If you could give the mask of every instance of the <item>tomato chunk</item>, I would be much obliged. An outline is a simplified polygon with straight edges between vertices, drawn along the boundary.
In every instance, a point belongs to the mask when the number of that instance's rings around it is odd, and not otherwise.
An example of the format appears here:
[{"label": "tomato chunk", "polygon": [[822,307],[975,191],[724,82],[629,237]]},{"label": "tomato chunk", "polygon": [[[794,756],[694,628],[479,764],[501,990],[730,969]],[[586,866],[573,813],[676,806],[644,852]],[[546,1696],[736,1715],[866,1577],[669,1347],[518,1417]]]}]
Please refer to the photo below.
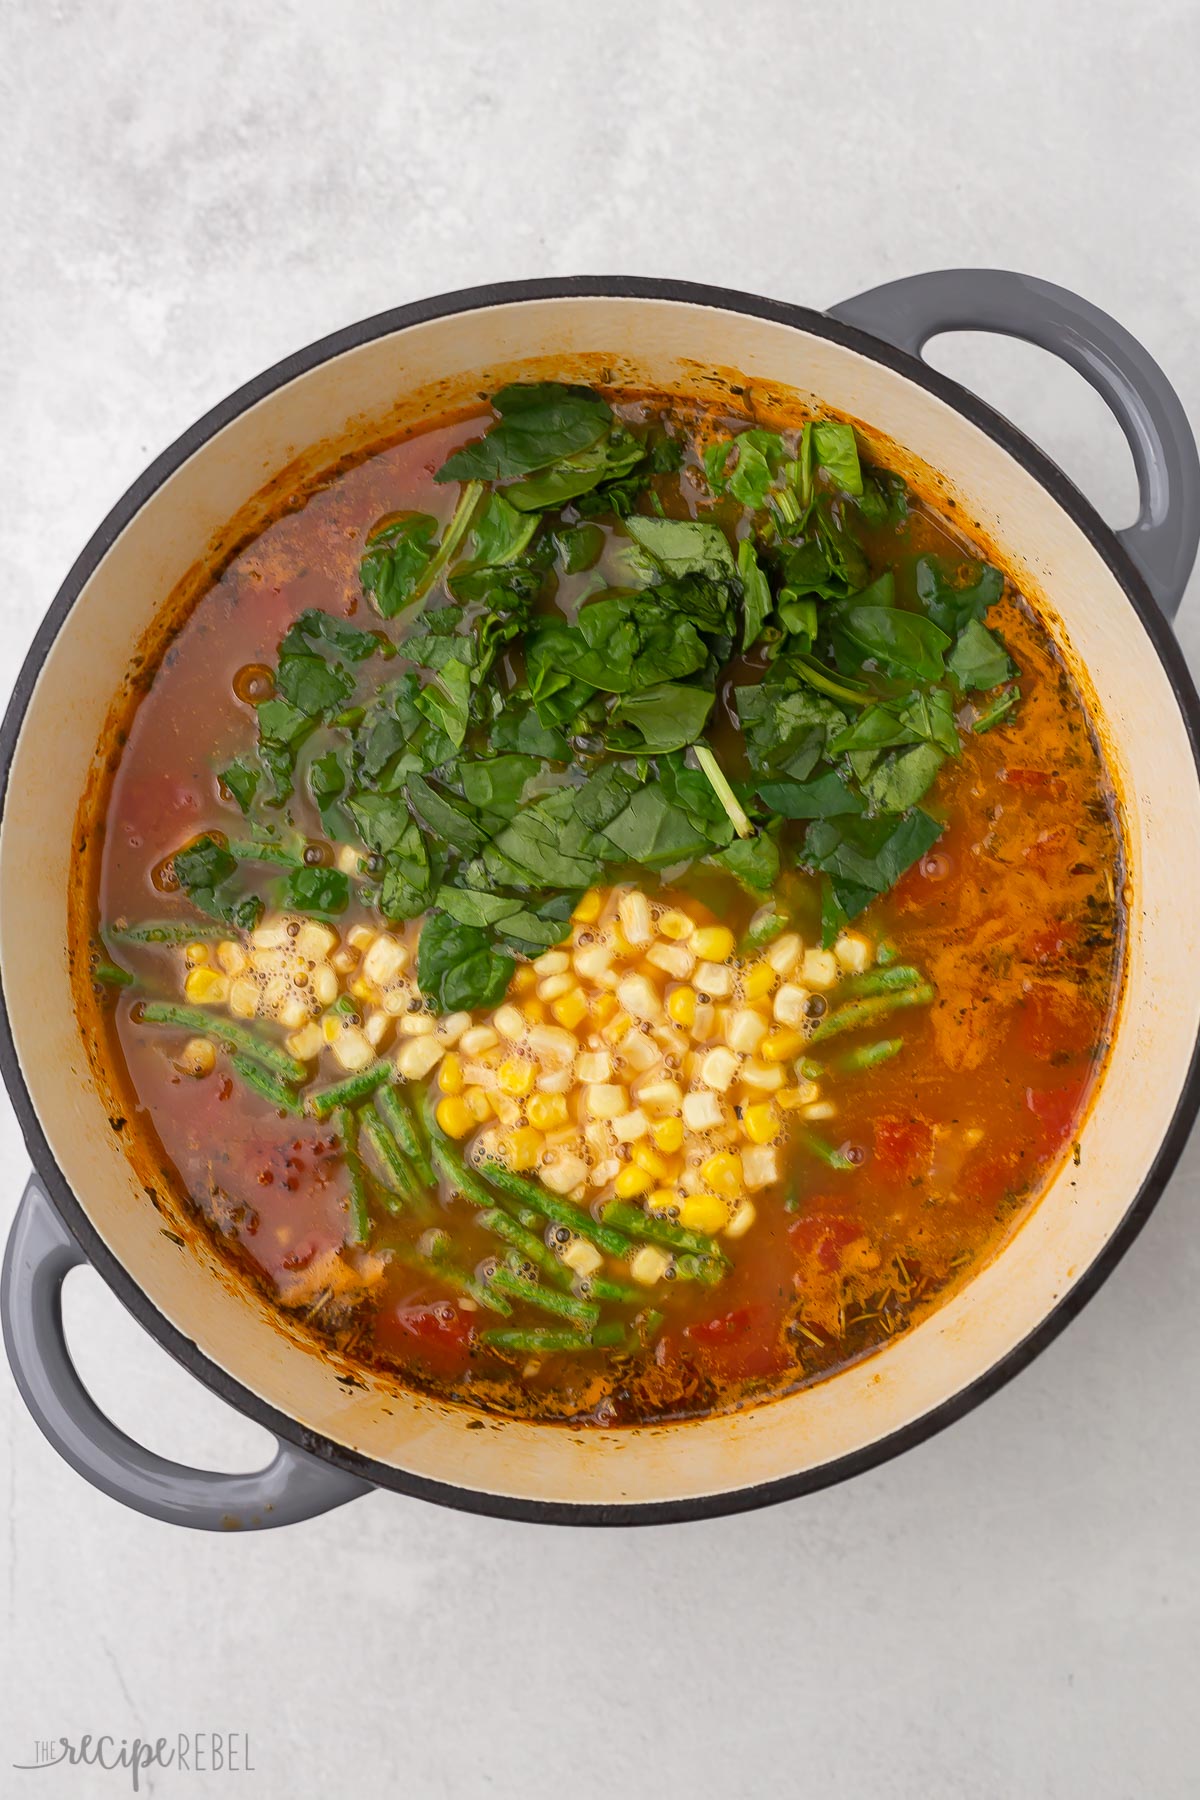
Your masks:
[{"label": "tomato chunk", "polygon": [[919,1116],[908,1118],[883,1115],[874,1122],[874,1154],[880,1169],[894,1179],[909,1179],[927,1165],[932,1155],[934,1141],[933,1126],[929,1121]]},{"label": "tomato chunk", "polygon": [[1071,1137],[1083,1096],[1083,1084],[1076,1082],[1070,1082],[1046,1089],[1027,1088],[1025,1097],[1027,1109],[1034,1114],[1041,1127],[1040,1155],[1051,1156]]},{"label": "tomato chunk", "polygon": [[822,1269],[829,1273],[835,1273],[842,1267],[843,1253],[847,1246],[865,1237],[864,1227],[860,1221],[841,1214],[817,1212],[795,1221],[789,1228],[789,1238],[800,1257],[812,1259]]},{"label": "tomato chunk", "polygon": [[1042,983],[1033,985],[1026,995],[1019,1011],[1017,1033],[1019,1045],[1033,1059],[1051,1062],[1068,1061],[1094,1050],[1099,1027],[1098,1013],[1090,1001],[1077,992]]}]

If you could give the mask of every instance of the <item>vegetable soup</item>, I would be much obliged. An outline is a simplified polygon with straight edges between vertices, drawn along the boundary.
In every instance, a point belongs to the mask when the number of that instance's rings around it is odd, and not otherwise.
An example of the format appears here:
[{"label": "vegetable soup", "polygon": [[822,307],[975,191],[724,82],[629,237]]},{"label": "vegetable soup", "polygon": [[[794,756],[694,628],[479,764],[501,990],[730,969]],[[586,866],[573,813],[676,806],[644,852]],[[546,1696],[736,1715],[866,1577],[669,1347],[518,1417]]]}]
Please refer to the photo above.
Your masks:
[{"label": "vegetable soup", "polygon": [[699,1416],[780,1395],[876,1350],[971,1277],[1067,1157],[1102,1063],[1119,990],[1124,902],[1118,807],[1083,700],[1038,615],[952,519],[867,455],[850,424],[824,418],[758,422],[645,395],[531,381],[505,387],[487,409],[370,450],[311,484],[226,563],[152,659],[135,706],[114,722],[104,785],[84,801],[76,949],[81,1013],[126,1110],[114,1124],[236,1267],[331,1354],[476,1409],[547,1421],[625,1423]]}]

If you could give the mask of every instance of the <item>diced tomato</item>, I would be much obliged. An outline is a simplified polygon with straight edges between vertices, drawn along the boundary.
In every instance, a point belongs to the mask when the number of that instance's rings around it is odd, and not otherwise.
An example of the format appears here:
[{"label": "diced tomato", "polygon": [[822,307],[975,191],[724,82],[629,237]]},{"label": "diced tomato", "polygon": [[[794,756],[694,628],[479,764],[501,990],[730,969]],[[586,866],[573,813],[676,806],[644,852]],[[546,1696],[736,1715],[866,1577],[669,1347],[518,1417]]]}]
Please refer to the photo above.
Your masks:
[{"label": "diced tomato", "polygon": [[1020,1047],[1030,1056],[1038,1060],[1055,1062],[1069,1060],[1088,1051],[1095,1045],[1099,1023],[1095,1008],[1083,995],[1046,984],[1031,986],[1018,1011],[1017,1037]]},{"label": "diced tomato", "polygon": [[429,1304],[414,1304],[396,1307],[394,1318],[401,1332],[424,1341],[433,1340],[444,1341],[450,1339],[465,1341],[469,1331],[468,1323],[463,1313],[449,1301]]},{"label": "diced tomato", "polygon": [[1059,960],[1078,943],[1079,927],[1076,921],[1058,921],[1032,934],[1025,944],[1022,953],[1025,960],[1046,964]]},{"label": "diced tomato", "polygon": [[841,1268],[845,1247],[866,1235],[861,1221],[839,1214],[815,1212],[797,1220],[789,1226],[789,1238],[800,1257],[812,1259],[828,1273],[835,1273]]},{"label": "diced tomato", "polygon": [[1043,874],[1048,876],[1067,859],[1073,860],[1077,852],[1075,846],[1076,841],[1066,827],[1059,825],[1040,831],[1032,842],[1025,846],[1022,852],[1023,860]]},{"label": "diced tomato", "polygon": [[1026,1088],[1026,1105],[1040,1123],[1042,1134],[1040,1154],[1047,1157],[1056,1152],[1070,1137],[1078,1114],[1084,1087],[1078,1082],[1069,1082],[1047,1089]]},{"label": "diced tomato", "polygon": [[434,1374],[451,1375],[465,1368],[469,1353],[471,1326],[467,1316],[448,1300],[398,1306],[380,1318],[378,1328],[380,1337],[392,1339],[403,1358],[406,1341],[411,1356],[415,1350],[415,1361]]},{"label": "diced tomato", "polygon": [[1016,1183],[1017,1163],[1011,1152],[1002,1152],[989,1158],[973,1159],[968,1162],[958,1185],[960,1199],[973,1203],[985,1215],[991,1215],[1005,1196]]},{"label": "diced tomato", "polygon": [[786,1366],[789,1354],[781,1339],[781,1313],[774,1307],[758,1302],[747,1304],[716,1318],[688,1326],[683,1335],[697,1350],[697,1365],[717,1379],[748,1379],[764,1377],[776,1373]]},{"label": "diced tomato", "polygon": [[706,1321],[693,1323],[686,1328],[685,1334],[691,1341],[708,1345],[731,1342],[745,1335],[751,1321],[751,1306],[744,1305],[725,1314]]},{"label": "diced tomato", "polygon": [[881,1170],[894,1179],[909,1179],[928,1163],[933,1150],[934,1137],[932,1123],[919,1116],[908,1118],[884,1115],[876,1119],[874,1126],[874,1153]]},{"label": "diced tomato", "polygon": [[1061,792],[1063,787],[1062,778],[1049,771],[1021,768],[1005,768],[1000,771],[1000,779],[1008,785],[1029,794],[1048,795]]}]

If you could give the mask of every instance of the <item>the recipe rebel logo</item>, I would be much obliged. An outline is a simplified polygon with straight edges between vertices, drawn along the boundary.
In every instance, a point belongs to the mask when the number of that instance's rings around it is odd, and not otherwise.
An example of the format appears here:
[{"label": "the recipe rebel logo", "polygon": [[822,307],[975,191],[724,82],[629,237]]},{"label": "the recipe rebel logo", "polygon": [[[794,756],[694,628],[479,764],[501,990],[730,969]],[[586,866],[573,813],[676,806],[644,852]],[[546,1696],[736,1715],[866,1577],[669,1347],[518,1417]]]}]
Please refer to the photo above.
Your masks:
[{"label": "the recipe rebel logo", "polygon": [[88,1733],[75,1738],[61,1736],[36,1740],[33,1760],[13,1762],[12,1767],[20,1772],[35,1772],[54,1767],[76,1767],[125,1774],[134,1793],[141,1792],[141,1776],[148,1770],[169,1769],[182,1773],[227,1774],[255,1774],[248,1733],[196,1732],[149,1740]]}]

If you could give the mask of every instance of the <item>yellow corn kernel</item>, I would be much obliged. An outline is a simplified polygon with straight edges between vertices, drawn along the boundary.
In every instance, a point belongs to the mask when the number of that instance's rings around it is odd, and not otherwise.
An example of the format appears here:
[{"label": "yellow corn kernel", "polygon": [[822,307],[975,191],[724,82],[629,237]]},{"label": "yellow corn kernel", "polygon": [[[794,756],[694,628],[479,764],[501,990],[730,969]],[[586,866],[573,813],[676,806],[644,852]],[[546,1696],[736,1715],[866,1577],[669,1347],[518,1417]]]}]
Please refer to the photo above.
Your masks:
[{"label": "yellow corn kernel", "polygon": [[666,1179],[670,1173],[670,1164],[659,1153],[644,1142],[639,1142],[634,1147],[632,1154],[632,1162],[651,1175],[660,1180]]},{"label": "yellow corn kernel", "polygon": [[508,1168],[518,1172],[530,1171],[537,1168],[545,1142],[540,1133],[528,1126],[520,1126],[509,1131],[502,1140],[502,1157]]},{"label": "yellow corn kernel", "polygon": [[450,1095],[443,1098],[438,1104],[436,1110],[437,1125],[448,1135],[458,1140],[470,1134],[475,1128],[477,1120],[462,1096]]},{"label": "yellow corn kernel", "polygon": [[690,946],[700,960],[713,963],[722,963],[732,955],[735,945],[734,934],[724,925],[698,928],[691,937]]},{"label": "yellow corn kernel", "polygon": [[349,992],[354,998],[370,1002],[375,996],[375,990],[372,984],[360,975],[349,985]]},{"label": "yellow corn kernel", "polygon": [[534,1075],[533,1065],[524,1059],[510,1058],[502,1062],[498,1071],[498,1083],[503,1092],[517,1098],[523,1097],[529,1093],[533,1085]]},{"label": "yellow corn kernel", "polygon": [[700,1168],[700,1174],[707,1187],[720,1195],[736,1197],[743,1191],[742,1174],[740,1160],[736,1155],[722,1151],[707,1158]]},{"label": "yellow corn kernel", "polygon": [[618,1011],[604,1029],[603,1036],[606,1042],[612,1045],[618,1044],[626,1035],[633,1024],[633,1019],[627,1012]]},{"label": "yellow corn kernel", "polygon": [[746,1001],[754,1001],[763,998],[771,992],[777,978],[775,972],[767,962],[761,962],[754,965],[746,974],[743,985],[744,997]]},{"label": "yellow corn kernel", "polygon": [[548,1016],[548,1009],[546,1004],[542,999],[532,996],[523,1001],[521,1010],[527,1022],[532,1025],[545,1023]]},{"label": "yellow corn kernel", "polygon": [[584,894],[572,912],[573,921],[580,924],[592,924],[598,919],[602,908],[602,896],[600,890],[592,889]]},{"label": "yellow corn kernel", "polygon": [[691,918],[680,909],[671,909],[663,914],[656,923],[660,934],[669,940],[677,942],[684,942],[692,936],[694,924]]},{"label": "yellow corn kernel", "polygon": [[488,1094],[481,1086],[473,1085],[465,1088],[462,1097],[463,1102],[474,1120],[479,1123],[485,1123],[492,1115],[492,1107]]},{"label": "yellow corn kernel", "polygon": [[200,1079],[209,1074],[215,1066],[216,1054],[214,1045],[205,1037],[192,1037],[186,1044],[176,1064],[180,1071]]},{"label": "yellow corn kernel", "polygon": [[[588,1009],[586,1000],[581,990],[577,987],[573,987],[552,1001],[550,1008],[551,1015],[558,1024],[570,1030],[577,1028],[587,1014]],[[613,996],[604,996],[611,1000]]]},{"label": "yellow corn kernel", "polygon": [[682,986],[672,990],[667,999],[666,1005],[669,1018],[677,1025],[688,1029],[694,1024],[696,1015],[696,993],[691,987]]},{"label": "yellow corn kernel", "polygon": [[679,1222],[687,1228],[710,1234],[723,1230],[730,1217],[730,1208],[727,1201],[718,1195],[703,1192],[688,1196],[682,1201],[679,1211]]},{"label": "yellow corn kernel", "polygon": [[756,1210],[751,1200],[745,1198],[736,1209],[725,1230],[727,1236],[735,1238],[741,1237],[753,1224],[756,1216]]},{"label": "yellow corn kernel", "polygon": [[439,1082],[444,1095],[460,1095],[463,1088],[463,1068],[461,1058],[453,1052],[444,1056],[439,1072]]},{"label": "yellow corn kernel", "polygon": [[648,1192],[654,1187],[654,1178],[649,1172],[633,1163],[623,1165],[614,1183],[616,1196],[623,1199],[632,1199]]},{"label": "yellow corn kernel", "polygon": [[772,1144],[779,1135],[782,1127],[782,1121],[777,1107],[770,1101],[750,1104],[744,1109],[741,1122],[744,1133],[756,1145]]},{"label": "yellow corn kernel", "polygon": [[653,1212],[662,1213],[678,1207],[681,1198],[675,1188],[663,1187],[652,1190],[647,1197],[647,1203]]},{"label": "yellow corn kernel", "polygon": [[545,1131],[568,1122],[568,1109],[565,1095],[539,1092],[531,1096],[527,1109],[530,1124],[540,1130]]},{"label": "yellow corn kernel", "polygon": [[790,1111],[808,1103],[808,1096],[802,1088],[796,1087],[784,1087],[777,1091],[774,1097],[776,1105],[785,1111]]},{"label": "yellow corn kernel", "polygon": [[779,1063],[795,1058],[804,1048],[806,1041],[804,1034],[795,1030],[785,1029],[772,1032],[759,1044],[758,1054],[763,1061],[769,1063]]},{"label": "yellow corn kernel", "polygon": [[659,1150],[669,1154],[679,1151],[683,1145],[684,1129],[682,1118],[677,1117],[667,1117],[652,1125],[651,1133],[654,1143]]},{"label": "yellow corn kernel", "polygon": [[515,971],[510,983],[510,992],[515,998],[530,994],[536,985],[537,977],[535,972],[530,965],[520,965]]},{"label": "yellow corn kernel", "polygon": [[591,1011],[593,1019],[601,1027],[609,1023],[618,1011],[618,1002],[614,993],[604,992],[596,996],[591,1003]]},{"label": "yellow corn kernel", "polygon": [[230,984],[228,976],[205,967],[197,966],[189,971],[185,983],[185,994],[187,999],[195,1004],[214,1005],[223,1005],[229,996]]},{"label": "yellow corn kernel", "polygon": [[185,951],[185,959],[188,965],[193,967],[207,964],[209,957],[209,945],[199,941],[186,944]]}]

